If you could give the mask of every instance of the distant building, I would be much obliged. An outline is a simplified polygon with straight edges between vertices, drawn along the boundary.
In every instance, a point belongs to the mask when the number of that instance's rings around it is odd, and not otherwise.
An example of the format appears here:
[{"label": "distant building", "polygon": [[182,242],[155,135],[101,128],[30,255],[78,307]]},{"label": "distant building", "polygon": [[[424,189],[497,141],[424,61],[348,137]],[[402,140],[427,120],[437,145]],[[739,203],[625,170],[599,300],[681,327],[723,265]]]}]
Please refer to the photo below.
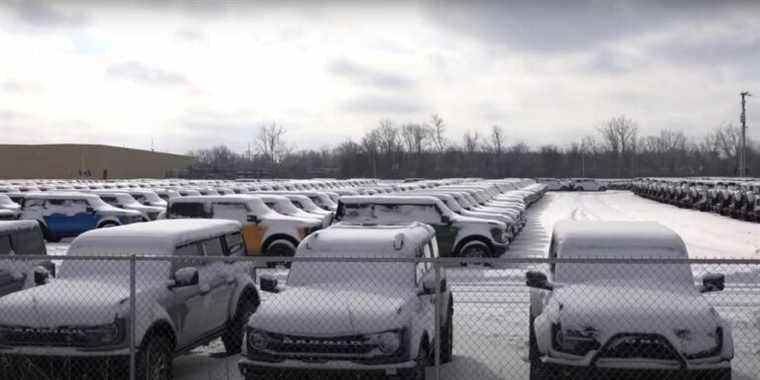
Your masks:
[{"label": "distant building", "polygon": [[0,145],[0,178],[5,179],[63,179],[86,178],[97,179],[120,178],[160,178],[178,175],[192,164],[193,158],[189,156],[103,145],[67,144],[23,145]]}]

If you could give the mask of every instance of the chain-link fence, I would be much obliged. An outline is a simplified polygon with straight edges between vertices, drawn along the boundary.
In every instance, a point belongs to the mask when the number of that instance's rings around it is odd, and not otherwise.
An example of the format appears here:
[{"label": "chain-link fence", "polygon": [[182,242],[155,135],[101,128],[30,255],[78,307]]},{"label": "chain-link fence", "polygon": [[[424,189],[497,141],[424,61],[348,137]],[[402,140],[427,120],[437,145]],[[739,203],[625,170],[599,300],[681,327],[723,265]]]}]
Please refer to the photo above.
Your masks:
[{"label": "chain-link fence", "polygon": [[16,255],[0,258],[0,379],[172,379],[347,378],[385,377],[409,379],[671,378],[760,379],[760,260],[491,259],[275,258],[100,256],[77,257]]}]

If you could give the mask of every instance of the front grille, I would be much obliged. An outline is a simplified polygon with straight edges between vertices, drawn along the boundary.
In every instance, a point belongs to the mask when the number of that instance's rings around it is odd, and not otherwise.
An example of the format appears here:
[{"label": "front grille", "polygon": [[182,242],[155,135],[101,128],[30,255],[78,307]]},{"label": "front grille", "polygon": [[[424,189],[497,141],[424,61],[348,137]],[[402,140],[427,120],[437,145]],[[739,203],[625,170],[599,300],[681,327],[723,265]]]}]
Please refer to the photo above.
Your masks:
[{"label": "front grille", "polygon": [[52,329],[50,328],[16,328],[2,333],[2,342],[15,345],[33,345],[56,346],[74,346],[87,345],[89,341],[84,333],[75,329],[61,328]]},{"label": "front grille", "polygon": [[318,354],[361,355],[367,354],[376,348],[375,344],[369,342],[367,338],[358,336],[354,336],[334,338],[322,338],[304,337],[276,334],[270,334],[267,348],[272,351],[280,353],[292,353],[303,354],[307,353]]},{"label": "front grille", "polygon": [[598,356],[599,358],[620,359],[641,359],[664,360],[681,361],[680,356],[667,339],[659,335],[653,334],[628,334],[626,335],[619,335],[611,338],[609,342],[603,346]]}]

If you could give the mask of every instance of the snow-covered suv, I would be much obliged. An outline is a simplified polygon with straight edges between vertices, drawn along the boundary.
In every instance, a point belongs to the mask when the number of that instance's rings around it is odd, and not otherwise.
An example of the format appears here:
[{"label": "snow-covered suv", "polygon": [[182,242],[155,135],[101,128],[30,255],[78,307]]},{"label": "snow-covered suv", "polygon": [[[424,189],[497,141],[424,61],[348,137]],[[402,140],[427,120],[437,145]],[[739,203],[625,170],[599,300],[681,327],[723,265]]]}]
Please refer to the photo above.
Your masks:
[{"label": "snow-covered suv", "polygon": [[499,257],[507,251],[509,244],[509,234],[505,223],[497,221],[459,215],[453,212],[438,198],[431,196],[341,196],[336,216],[337,221],[362,224],[391,224],[408,223],[416,221],[431,225],[435,229],[439,249],[441,256],[468,257]]},{"label": "snow-covered suv", "polygon": [[620,259],[629,261],[618,263],[585,263],[559,262],[551,265],[549,279],[543,272],[528,272],[527,283],[531,288],[530,307],[530,379],[559,378],[593,378],[597,375],[608,374],[615,378],[623,375],[623,371],[654,370],[679,373],[688,378],[727,380],[731,378],[731,360],[733,356],[732,328],[716,311],[701,294],[723,290],[725,276],[717,274],[704,275],[700,289],[696,287],[690,265],[685,262],[660,263],[632,262],[637,259],[688,259],[686,246],[676,233],[654,222],[584,222],[562,221],[555,226],[548,257],[559,259]]},{"label": "snow-covered suv", "polygon": [[[30,368],[42,371],[55,371],[61,368],[85,373],[67,373],[68,378],[90,378],[88,372],[98,368],[97,377],[113,378],[126,372],[124,365],[129,354],[130,304],[134,301],[135,311],[136,379],[172,379],[172,357],[221,337],[227,352],[239,352],[242,346],[244,325],[257,308],[259,299],[255,283],[255,267],[242,261],[203,260],[202,257],[241,256],[245,250],[239,223],[225,220],[195,220],[164,220],[90,231],[81,235],[72,242],[67,255],[80,257],[105,256],[120,256],[122,260],[64,260],[55,279],[44,285],[13,293],[0,299],[0,379],[31,378],[57,378],[50,374],[29,376],[18,372]],[[136,292],[134,300],[130,299],[130,263],[123,257],[132,254],[151,256],[176,256],[174,261],[145,260],[136,262]],[[59,363],[75,363],[64,367]]]},{"label": "snow-covered suv", "polygon": [[0,297],[27,288],[46,283],[51,275],[55,275],[55,266],[50,260],[14,260],[14,256],[32,255],[37,256],[46,256],[45,242],[39,224],[33,221],[0,221]]},{"label": "snow-covered suv", "polygon": [[34,220],[39,222],[48,241],[58,241],[62,238],[76,236],[86,231],[97,228],[118,226],[143,221],[142,215],[139,211],[121,209],[107,204],[95,194],[58,192],[46,192],[42,193],[29,193],[24,195],[21,219]]},{"label": "snow-covered suv", "polygon": [[[414,223],[406,225],[368,227],[340,224],[312,234],[299,245],[296,257],[310,260],[293,262],[285,286],[278,286],[276,280],[261,276],[262,290],[276,293],[264,302],[248,323],[244,357],[238,364],[245,379],[256,379],[270,370],[343,371],[371,372],[408,379],[424,379],[425,367],[429,365],[434,352],[434,339],[440,337],[442,363],[452,360],[453,334],[453,299],[442,267],[438,277],[429,262],[416,263],[412,261],[362,262],[361,259],[376,258],[393,259],[434,258],[438,256],[434,230],[427,225]],[[440,333],[436,335],[435,302],[437,290],[441,292],[439,309],[441,317],[439,323]],[[318,261],[318,258],[346,258],[347,261]]]},{"label": "snow-covered suv", "polygon": [[14,220],[19,218],[21,213],[21,209],[20,205],[15,202],[5,194],[0,194],[0,220]]},{"label": "snow-covered suv", "polygon": [[309,234],[323,227],[321,222],[315,219],[305,219],[281,214],[268,207],[260,196],[253,194],[222,196],[193,196],[178,198],[170,200],[168,209],[167,218],[209,218],[234,220],[243,223],[243,236],[246,242],[249,255],[292,256],[295,252],[299,242]]}]

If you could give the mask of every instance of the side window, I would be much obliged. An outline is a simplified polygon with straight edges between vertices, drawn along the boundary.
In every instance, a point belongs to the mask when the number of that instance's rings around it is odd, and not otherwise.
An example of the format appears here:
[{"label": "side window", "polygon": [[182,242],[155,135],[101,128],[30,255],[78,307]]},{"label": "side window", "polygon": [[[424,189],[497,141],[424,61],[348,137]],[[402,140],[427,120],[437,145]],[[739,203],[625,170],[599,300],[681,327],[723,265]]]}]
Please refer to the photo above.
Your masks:
[{"label": "side window", "polygon": [[227,202],[223,203],[215,203],[212,205],[213,217],[219,219],[227,219],[245,222],[247,217],[248,211],[245,204],[239,203],[234,203]]},{"label": "side window", "polygon": [[211,213],[206,210],[206,206],[204,203],[196,202],[176,202],[171,205],[168,213],[170,218],[211,218]]},{"label": "side window", "polygon": [[0,256],[4,255],[8,255],[11,251],[12,249],[10,239],[10,237],[6,235],[4,236],[0,236]]},{"label": "side window", "polygon": [[46,207],[46,201],[43,199],[28,199],[24,202],[23,203],[23,207],[26,209],[41,209]]},{"label": "side window", "polygon": [[75,200],[77,199],[68,201],[71,208],[77,212],[79,213],[83,213],[87,211],[88,207],[90,207],[88,202],[85,200]]},{"label": "side window", "polygon": [[210,239],[202,242],[202,246],[203,250],[205,256],[209,257],[213,257],[224,256],[224,250],[222,246],[221,237]]},{"label": "side window", "polygon": [[292,203],[298,208],[302,210],[304,210],[304,206],[302,205],[300,201],[295,200],[291,200]]},{"label": "side window", "polygon": [[200,267],[206,264],[201,260],[192,260],[193,257],[198,258],[204,255],[203,254],[199,243],[192,243],[176,248],[175,251],[175,256],[182,258],[173,262],[173,273],[177,270],[182,268],[189,267]]},{"label": "side window", "polygon": [[111,205],[119,207],[119,203],[116,197],[110,196],[101,196],[101,199],[105,202]]},{"label": "side window", "polygon": [[240,232],[234,232],[236,233],[226,234],[225,238],[228,254],[232,256],[241,256],[245,254],[245,246],[244,241]]}]

